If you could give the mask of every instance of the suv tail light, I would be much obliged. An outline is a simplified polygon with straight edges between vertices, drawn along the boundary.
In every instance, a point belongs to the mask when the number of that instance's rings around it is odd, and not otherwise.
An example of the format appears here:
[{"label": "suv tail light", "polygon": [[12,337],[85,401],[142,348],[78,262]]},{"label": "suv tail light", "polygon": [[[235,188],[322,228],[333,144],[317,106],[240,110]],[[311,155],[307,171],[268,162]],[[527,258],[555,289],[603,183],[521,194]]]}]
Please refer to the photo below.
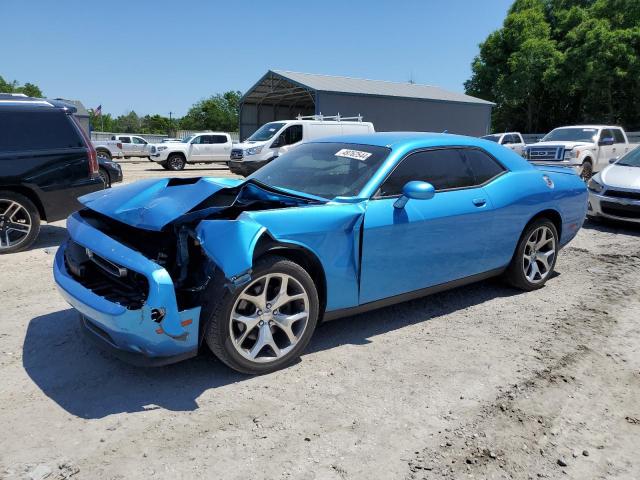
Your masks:
[{"label": "suv tail light", "polygon": [[121,150],[123,149],[123,147],[122,143],[118,142],[117,144],[116,142],[116,147]]},{"label": "suv tail light", "polygon": [[72,120],[81,136],[88,151],[89,177],[93,178],[98,175],[99,169],[97,158],[97,153],[87,134],[74,116],[70,114],[70,117]]}]

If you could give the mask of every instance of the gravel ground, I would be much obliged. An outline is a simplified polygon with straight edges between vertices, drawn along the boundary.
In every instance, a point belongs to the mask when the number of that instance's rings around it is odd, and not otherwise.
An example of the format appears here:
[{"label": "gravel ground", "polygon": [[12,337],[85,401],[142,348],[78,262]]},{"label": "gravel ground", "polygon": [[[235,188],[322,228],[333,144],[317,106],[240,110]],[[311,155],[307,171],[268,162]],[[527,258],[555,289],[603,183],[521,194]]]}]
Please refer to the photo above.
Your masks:
[{"label": "gravel ground", "polygon": [[[0,393],[0,478],[146,479],[150,478],[309,479],[555,478],[640,479],[640,295],[640,228],[588,224],[558,258],[557,273],[540,292],[521,293],[493,280],[320,326],[300,362],[288,369],[258,378],[235,374],[206,353],[188,362],[157,369],[137,369],[98,352],[80,334],[76,315],[55,291],[51,273],[53,253],[66,234],[62,222],[44,227],[40,240],[32,250],[0,258],[0,375],[3,384]],[[169,174],[149,163],[125,163],[126,180]],[[188,167],[181,175],[229,174],[225,169]]]}]

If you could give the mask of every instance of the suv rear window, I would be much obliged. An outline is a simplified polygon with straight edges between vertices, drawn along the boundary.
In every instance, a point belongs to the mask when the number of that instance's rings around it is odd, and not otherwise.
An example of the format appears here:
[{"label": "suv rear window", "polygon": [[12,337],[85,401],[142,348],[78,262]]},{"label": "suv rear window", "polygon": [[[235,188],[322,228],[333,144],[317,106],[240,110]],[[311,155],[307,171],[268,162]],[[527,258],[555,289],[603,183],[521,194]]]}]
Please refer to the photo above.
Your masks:
[{"label": "suv rear window", "polygon": [[29,150],[58,149],[84,147],[84,143],[78,132],[64,113],[57,111],[0,111],[0,152],[7,152]]}]

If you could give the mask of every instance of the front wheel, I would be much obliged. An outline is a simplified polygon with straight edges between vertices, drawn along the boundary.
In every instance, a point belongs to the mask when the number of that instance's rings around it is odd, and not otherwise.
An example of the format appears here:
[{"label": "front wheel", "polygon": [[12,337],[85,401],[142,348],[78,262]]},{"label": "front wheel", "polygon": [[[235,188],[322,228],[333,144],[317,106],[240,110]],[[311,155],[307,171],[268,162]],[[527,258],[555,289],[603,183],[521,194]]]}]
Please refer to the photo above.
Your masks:
[{"label": "front wheel", "polygon": [[522,290],[530,291],[542,288],[552,273],[556,262],[558,250],[558,235],[555,225],[549,220],[545,218],[534,221],[528,226],[521,237],[512,260],[505,273],[506,280],[513,286]]},{"label": "front wheel", "polygon": [[185,158],[178,154],[173,154],[169,156],[166,162],[169,170],[176,171],[183,170],[185,166]]},{"label": "front wheel", "polygon": [[104,161],[110,161],[112,160],[112,156],[111,155],[108,151],[102,150],[98,150],[96,154],[98,160],[102,159]]},{"label": "front wheel", "polygon": [[590,181],[589,180],[593,175],[593,166],[591,162],[592,161],[587,160],[583,162],[580,174],[580,177],[586,182]]},{"label": "front wheel", "polygon": [[262,374],[272,372],[290,364],[299,356],[308,343],[315,329],[319,314],[319,302],[316,286],[307,272],[298,264],[279,256],[268,256],[256,262],[251,281],[233,292],[222,286],[213,285],[207,293],[207,298],[203,310],[204,318],[209,320],[205,335],[206,342],[215,355],[228,366],[240,372],[250,374]]},{"label": "front wheel", "polygon": [[25,249],[32,245],[37,238],[40,228],[40,216],[38,210],[31,200],[20,194],[9,191],[0,191],[0,254],[17,252]]}]

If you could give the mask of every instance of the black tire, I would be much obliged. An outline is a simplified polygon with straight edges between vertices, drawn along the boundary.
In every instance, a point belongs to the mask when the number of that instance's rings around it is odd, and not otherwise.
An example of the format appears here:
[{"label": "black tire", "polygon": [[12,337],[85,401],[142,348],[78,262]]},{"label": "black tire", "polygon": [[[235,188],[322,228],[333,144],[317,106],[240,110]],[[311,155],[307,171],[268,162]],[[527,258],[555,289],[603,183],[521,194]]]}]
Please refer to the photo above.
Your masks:
[{"label": "black tire", "polygon": [[319,301],[316,287],[308,272],[299,265],[283,257],[269,255],[257,261],[252,271],[252,278],[257,279],[268,273],[284,274],[294,278],[305,291],[308,297],[309,303],[307,322],[296,343],[291,350],[280,358],[264,363],[260,363],[249,360],[240,354],[232,343],[230,321],[233,308],[239,297],[247,286],[242,286],[232,292],[220,281],[213,281],[205,293],[205,301],[202,308],[203,318],[207,322],[204,337],[207,344],[216,357],[232,369],[245,374],[265,374],[275,371],[291,364],[298,358],[307,345],[316,327],[319,315]]},{"label": "black tire", "polygon": [[167,169],[174,171],[179,171],[184,169],[186,162],[183,156],[179,154],[171,154],[168,158],[166,162],[167,165]]},{"label": "black tire", "polygon": [[95,153],[97,153],[97,157],[98,159],[103,158],[107,161],[111,161],[112,159],[110,152],[105,150],[100,149]]},{"label": "black tire", "polygon": [[166,161],[162,162],[156,162],[161,166],[162,166],[163,169],[168,170],[169,170],[169,169],[168,165]]},{"label": "black tire", "polygon": [[[23,195],[10,191],[0,191],[0,237],[0,254],[12,253],[24,250],[30,247],[35,241],[39,233],[41,220],[38,210],[31,200]],[[27,224],[27,221],[30,228],[27,234],[21,237],[11,225],[16,223]],[[5,216],[10,205],[18,204],[20,208],[18,213],[14,213],[10,219]],[[9,214],[17,208],[13,206]],[[6,242],[8,232],[9,243]]]},{"label": "black tire", "polygon": [[589,180],[593,175],[593,166],[591,160],[588,159],[583,162],[581,171],[580,176],[585,182],[588,182]]},{"label": "black tire", "polygon": [[[542,217],[528,224],[520,238],[514,255],[504,275],[505,280],[514,287],[526,291],[532,291],[542,288],[553,272],[557,258],[559,242],[557,230],[554,224],[547,218]],[[547,259],[548,267],[543,278],[541,274],[541,279],[532,282],[525,272],[530,271],[526,266],[525,252],[530,254],[528,243],[532,235],[537,231],[546,227],[553,237],[553,245],[554,253],[552,259]],[[548,251],[536,250],[533,262],[537,262],[535,268],[543,267],[542,261],[534,260],[539,255],[542,257]]]},{"label": "black tire", "polygon": [[111,183],[110,176],[107,170],[103,168],[99,168],[99,172],[98,172],[100,177],[103,181],[105,188],[104,186],[105,189],[111,187]]}]

